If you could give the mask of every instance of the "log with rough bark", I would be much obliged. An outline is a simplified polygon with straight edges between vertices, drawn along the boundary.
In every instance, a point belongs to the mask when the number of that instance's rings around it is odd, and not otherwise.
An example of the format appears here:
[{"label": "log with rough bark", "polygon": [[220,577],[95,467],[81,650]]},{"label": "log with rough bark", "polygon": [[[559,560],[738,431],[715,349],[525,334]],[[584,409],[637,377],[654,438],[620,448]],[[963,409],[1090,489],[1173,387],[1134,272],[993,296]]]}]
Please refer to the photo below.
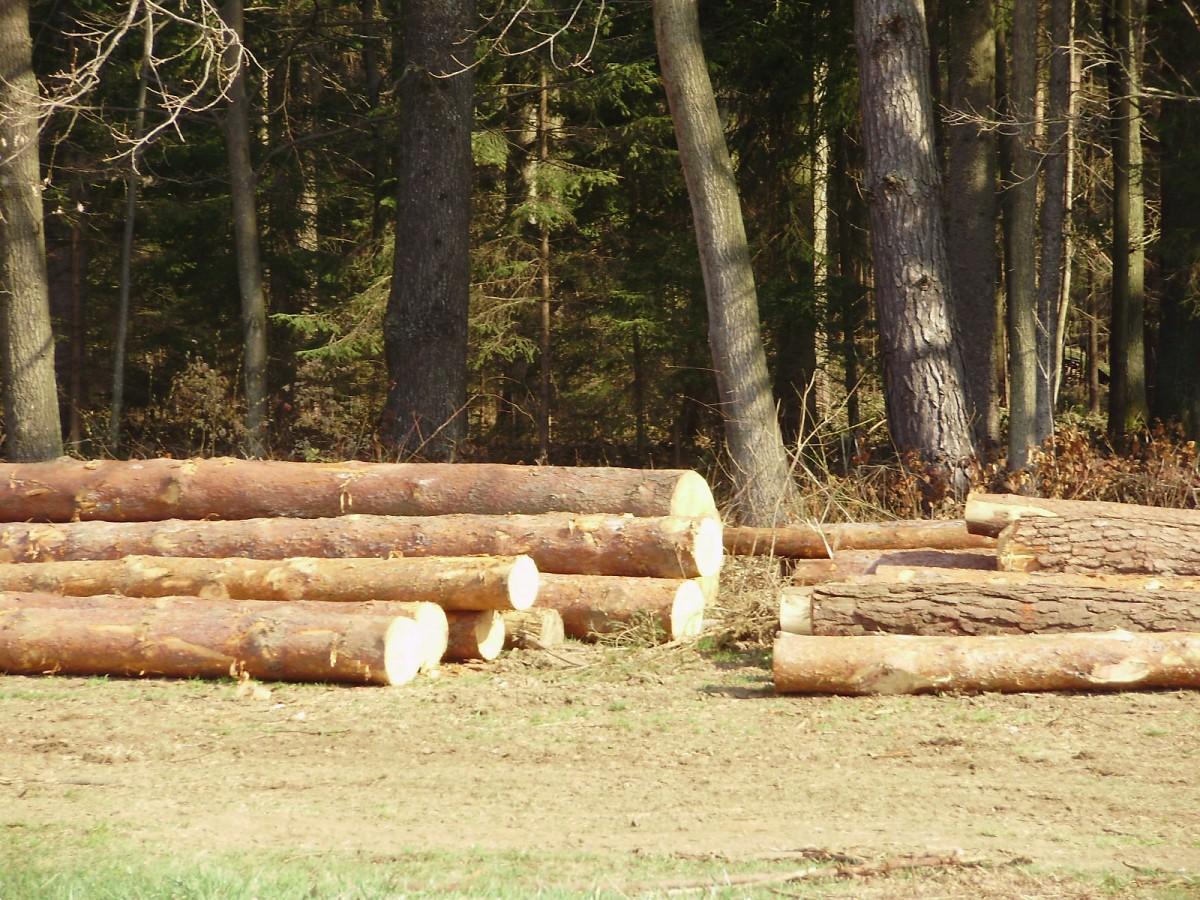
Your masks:
[{"label": "log with rough bark", "polygon": [[535,608],[521,611],[511,611],[503,613],[505,625],[505,649],[549,649],[564,643],[565,633],[562,616],[557,610],[546,608]]},{"label": "log with rough bark", "polygon": [[437,604],[426,602],[366,601],[359,602],[239,600],[216,596],[188,596],[67,595],[34,591],[7,590],[0,592],[0,610],[18,608],[39,608],[91,610],[194,610],[198,616],[208,609],[215,615],[223,615],[239,609],[248,615],[263,613],[285,618],[299,612],[307,614],[341,617],[350,616],[401,617],[413,620],[421,630],[420,670],[437,669],[446,651],[448,639],[448,614]]},{"label": "log with rough bark", "polygon": [[288,517],[319,518],[351,513],[420,516],[466,513],[500,515],[561,511],[658,516],[717,516],[712,494],[704,478],[694,471],[483,464],[364,463],[356,462],[325,464],[223,458],[183,460],[82,461],[64,458],[49,463],[0,465],[0,509],[6,519],[67,522],[81,520],[142,521],[173,519]]},{"label": "log with rough bark", "polygon": [[844,550],[871,550],[930,549],[953,550],[986,549],[994,546],[994,542],[986,537],[969,534],[963,521],[897,521],[893,522],[786,526],[777,528],[726,527],[724,531],[725,548],[732,555],[771,555],[788,558],[816,559],[829,558]]},{"label": "log with rough bark", "polygon": [[1145,574],[1114,574],[1110,573],[1088,574],[1002,571],[984,571],[911,566],[879,565],[871,573],[848,580],[864,582],[905,583],[963,583],[1002,586],[1015,589],[1028,585],[1036,588],[1054,586],[1069,588],[1083,587],[1140,593],[1169,592],[1200,592],[1200,578],[1149,575]]},{"label": "log with rough bark", "polygon": [[579,640],[593,639],[598,634],[613,633],[647,619],[653,621],[669,641],[696,636],[702,630],[705,599],[702,587],[694,580],[592,576],[543,575],[538,604],[555,609],[562,615],[566,635]]},{"label": "log with rough bark", "polygon": [[780,626],[785,633],[825,635],[904,634],[941,635],[1023,634],[1113,630],[1148,631],[1200,631],[1200,591],[1117,587],[1081,582],[1068,583],[1027,579],[1017,584],[967,582],[912,582],[856,581],[783,589],[780,606]]},{"label": "log with rough bark", "polygon": [[528,556],[463,558],[424,557],[324,559],[311,557],[276,560],[176,557],[131,556],[116,560],[92,560],[0,565],[0,591],[38,591],[73,595],[116,594],[145,597],[180,595],[285,601],[309,600],[343,602],[367,601],[430,602],[451,609],[528,609],[537,597],[538,571]]},{"label": "log with rough bark", "polygon": [[447,615],[449,626],[449,643],[444,657],[447,661],[488,660],[496,659],[504,648],[506,635],[504,617],[498,611],[449,611]]},{"label": "log with rough bark", "polygon": [[916,549],[876,551],[870,550],[836,552],[832,559],[796,560],[789,566],[793,583],[799,585],[817,584],[875,573],[882,567],[928,567],[939,571],[980,570],[995,570],[997,566],[996,554],[990,551]]},{"label": "log with rough bark", "polygon": [[968,530],[973,534],[998,537],[1005,527],[1020,519],[1041,518],[1076,520],[1098,519],[1160,523],[1200,530],[1200,510],[1187,510],[1108,502],[1047,499],[1008,494],[971,494],[966,505],[965,518]]},{"label": "log with rough bark", "polygon": [[1040,517],[1021,517],[1005,528],[998,539],[997,554],[999,568],[1006,571],[1083,573],[1144,574],[1191,577],[1200,576],[1200,522],[1188,523],[1164,517],[1160,519],[1094,516],[1078,518]]},{"label": "log with rough bark", "polygon": [[94,597],[66,599],[93,602],[89,608],[50,605],[49,600],[31,604],[0,604],[0,672],[14,674],[120,675],[218,678],[245,674],[261,680],[401,684],[412,680],[428,654],[425,631],[411,618],[331,612],[304,604],[239,601],[172,602],[162,599],[142,599],[137,607],[120,603],[107,605]]},{"label": "log with rough bark", "polygon": [[324,557],[531,556],[541,571],[571,574],[600,574],[648,577],[689,577],[711,575],[719,571],[723,556],[720,521],[710,518],[616,516],[553,513],[524,516],[453,515],[422,517],[352,515],[323,519],[264,518],[234,521],[88,522],[46,524],[6,523],[0,526],[0,562],[31,562],[61,560],[114,559],[130,555],[257,558]]},{"label": "log with rough bark", "polygon": [[944,692],[1012,692],[1066,690],[1107,691],[1157,687],[1172,688],[1200,688],[1200,634],[1183,632],[1140,634],[1119,631],[1108,633],[964,637],[930,637],[897,635],[815,637],[781,634],[774,643],[774,681],[777,692],[854,695]]}]

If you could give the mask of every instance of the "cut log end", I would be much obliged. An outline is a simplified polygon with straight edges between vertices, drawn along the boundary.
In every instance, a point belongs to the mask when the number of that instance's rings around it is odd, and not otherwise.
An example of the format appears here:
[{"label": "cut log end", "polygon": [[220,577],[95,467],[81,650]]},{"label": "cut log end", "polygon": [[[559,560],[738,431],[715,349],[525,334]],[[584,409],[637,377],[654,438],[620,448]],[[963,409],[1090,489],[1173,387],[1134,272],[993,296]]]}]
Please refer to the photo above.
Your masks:
[{"label": "cut log end", "polygon": [[680,475],[671,497],[670,504],[670,515],[688,517],[717,517],[717,509],[711,489],[706,480],[697,472],[689,470]]},{"label": "cut log end", "polygon": [[526,555],[521,555],[516,557],[510,569],[508,577],[508,591],[512,610],[526,610],[533,606],[537,597],[539,586],[539,573],[537,567],[532,558]]},{"label": "cut log end", "polygon": [[787,634],[808,635],[813,634],[812,609],[812,587],[792,587],[783,589],[780,598],[780,631]]},{"label": "cut log end", "polygon": [[535,608],[530,610],[516,611],[508,611],[503,614],[505,623],[505,649],[522,649],[545,650],[561,645],[565,638],[565,630],[562,616],[557,610],[548,608]]},{"label": "cut log end", "polygon": [[680,586],[676,593],[674,602],[670,614],[670,636],[673,641],[698,636],[703,628],[705,604],[704,592],[700,585],[693,581],[685,581]]},{"label": "cut log end", "polygon": [[696,531],[695,554],[697,573],[700,577],[709,577],[717,575],[722,568],[724,557],[723,529],[720,521],[713,518],[703,518]]},{"label": "cut log end", "polygon": [[449,661],[463,661],[475,659],[490,661],[498,657],[504,647],[506,630],[503,616],[497,611],[452,611],[447,614],[449,625],[449,641],[447,650],[444,658]]},{"label": "cut log end", "polygon": [[428,634],[416,620],[397,616],[389,626],[384,637],[384,665],[387,685],[399,685],[411,682],[421,669],[428,655]]}]

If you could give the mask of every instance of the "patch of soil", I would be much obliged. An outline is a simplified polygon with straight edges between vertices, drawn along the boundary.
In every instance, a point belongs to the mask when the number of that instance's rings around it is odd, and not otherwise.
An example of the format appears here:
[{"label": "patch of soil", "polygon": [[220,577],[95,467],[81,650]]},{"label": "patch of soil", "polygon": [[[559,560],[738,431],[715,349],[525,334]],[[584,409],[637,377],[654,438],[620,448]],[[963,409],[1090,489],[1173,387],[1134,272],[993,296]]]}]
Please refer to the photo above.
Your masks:
[{"label": "patch of soil", "polygon": [[868,856],[961,851],[994,859],[1020,857],[1063,871],[1120,869],[1200,870],[1200,799],[1194,746],[1200,727],[1200,692],[953,697],[811,698],[774,696],[764,656],[707,656],[690,649],[616,650],[570,645],[553,653],[517,652],[485,667],[448,667],[437,677],[393,689],[223,683],[0,677],[0,828],[52,826],[85,832],[97,822],[155,852],[245,849],[352,852],[381,857],[403,852],[471,847],[661,853],[741,858],[811,847]]}]

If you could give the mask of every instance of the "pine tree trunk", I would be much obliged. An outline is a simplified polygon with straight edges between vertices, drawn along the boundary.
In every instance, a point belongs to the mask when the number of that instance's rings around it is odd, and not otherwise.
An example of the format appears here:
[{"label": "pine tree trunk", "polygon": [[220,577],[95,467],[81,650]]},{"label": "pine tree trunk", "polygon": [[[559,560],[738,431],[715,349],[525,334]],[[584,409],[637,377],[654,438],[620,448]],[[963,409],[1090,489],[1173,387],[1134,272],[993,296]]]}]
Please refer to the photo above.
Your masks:
[{"label": "pine tree trunk", "polygon": [[[266,304],[263,286],[256,204],[256,178],[251,157],[250,139],[249,102],[246,86],[246,67],[242,64],[230,87],[225,126],[231,185],[231,199],[243,338],[243,376],[246,404],[246,448],[249,455],[260,458],[266,451],[266,369],[267,365]],[[226,25],[236,33],[240,42],[244,33],[243,0],[226,0],[222,15]],[[226,54],[226,65],[238,64],[240,46],[234,46]]]},{"label": "pine tree trunk", "polygon": [[949,105],[952,113],[966,119],[949,126],[946,191],[950,266],[954,297],[955,318],[965,366],[968,402],[976,443],[981,447],[998,445],[1000,436],[996,373],[997,290],[996,201],[997,151],[995,132],[989,125],[996,105],[995,75],[996,71],[994,0],[951,0],[950,19],[953,39],[949,45]]},{"label": "pine tree trunk", "polygon": [[770,525],[785,519],[795,509],[798,499],[775,410],[761,337],[756,292],[735,178],[721,126],[701,44],[696,0],[654,0],[653,6],[658,52],[692,211],[708,306],[710,347],[736,487],[736,507],[747,524]]},{"label": "pine tree trunk", "polygon": [[889,0],[855,0],[856,40],[860,64],[860,85],[877,308],[885,366],[887,416],[893,442],[901,453],[913,452],[951,471],[955,488],[966,484],[964,462],[974,455],[965,391],[965,376],[951,316],[950,272],[941,202],[941,179],[933,146],[934,116],[929,90],[927,46],[922,4]]},{"label": "pine tree trunk", "polygon": [[474,59],[475,0],[450,0],[440,3],[403,3],[402,12],[405,70],[399,82],[400,134],[397,150],[397,207],[395,253],[391,290],[383,327],[390,385],[381,423],[381,435],[398,456],[452,461],[467,433],[467,334],[470,282],[469,234],[472,173],[473,70],[467,68]]},{"label": "pine tree trunk", "polygon": [[51,328],[43,225],[42,186],[38,156],[38,86],[32,69],[28,0],[11,0],[0,7],[0,143],[0,354],[6,454],[10,460],[43,460],[62,455],[61,429],[54,366],[54,341]]}]

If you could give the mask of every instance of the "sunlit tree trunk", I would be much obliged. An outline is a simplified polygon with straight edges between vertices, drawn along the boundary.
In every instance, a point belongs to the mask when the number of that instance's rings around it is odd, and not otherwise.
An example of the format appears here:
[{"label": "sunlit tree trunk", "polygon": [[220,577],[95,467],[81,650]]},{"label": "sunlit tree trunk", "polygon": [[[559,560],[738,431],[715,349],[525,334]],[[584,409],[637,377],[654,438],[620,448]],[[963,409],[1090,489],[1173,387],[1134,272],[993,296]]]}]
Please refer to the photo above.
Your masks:
[{"label": "sunlit tree trunk", "polygon": [[740,517],[746,524],[769,525],[793,512],[798,499],[775,411],[760,328],[756,291],[736,183],[702,49],[696,0],[654,0],[653,7],[658,52],[692,211],[708,305],[710,346],[729,451],[735,469],[736,499]]},{"label": "sunlit tree trunk", "polygon": [[32,70],[28,4],[23,0],[10,0],[0,5],[0,353],[7,458],[13,461],[47,460],[62,454],[61,429],[54,366],[54,341],[51,329],[38,149],[38,86]]}]

